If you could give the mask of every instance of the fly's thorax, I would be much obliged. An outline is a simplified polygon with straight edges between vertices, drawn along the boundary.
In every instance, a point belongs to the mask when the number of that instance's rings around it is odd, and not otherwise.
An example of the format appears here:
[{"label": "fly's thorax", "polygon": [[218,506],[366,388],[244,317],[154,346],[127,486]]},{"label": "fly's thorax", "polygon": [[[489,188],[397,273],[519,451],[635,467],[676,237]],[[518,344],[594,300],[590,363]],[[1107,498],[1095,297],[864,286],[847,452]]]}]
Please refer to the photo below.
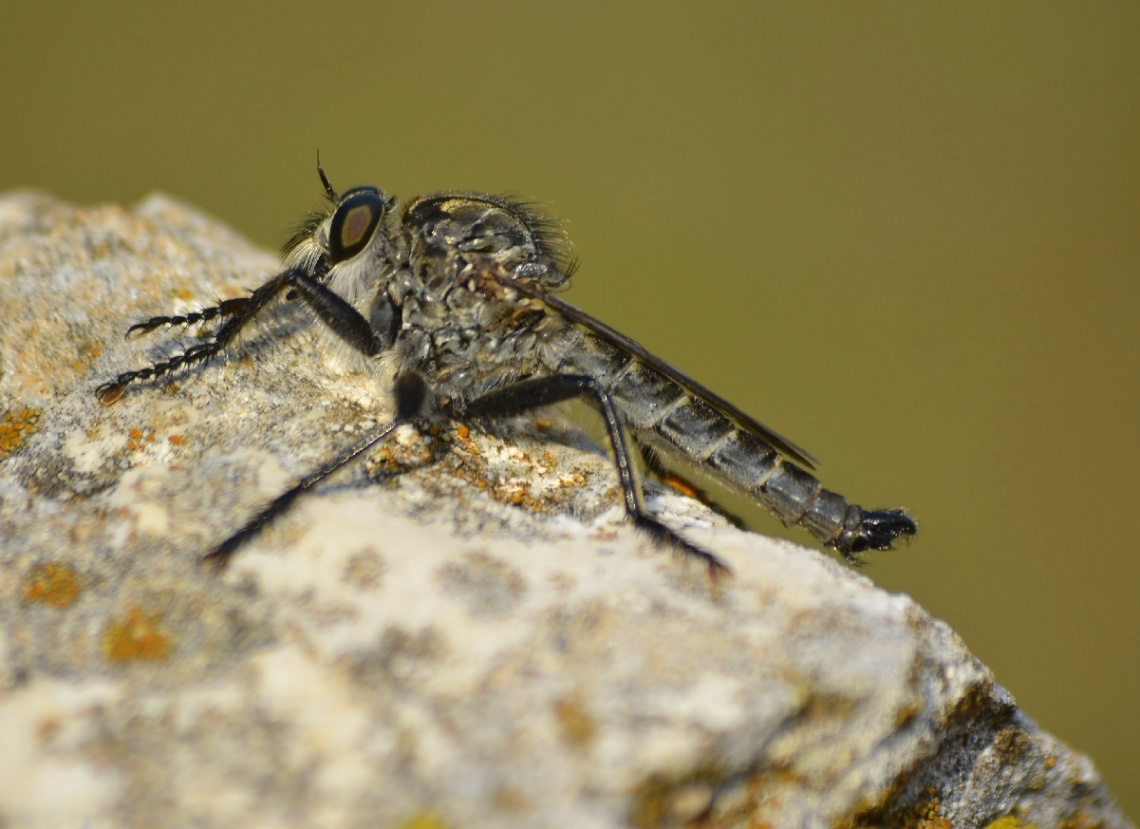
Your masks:
[{"label": "fly's thorax", "polygon": [[455,274],[454,259],[481,262],[511,273],[521,266],[538,266],[531,279],[541,271],[543,289],[555,290],[566,282],[572,270],[569,241],[563,229],[523,203],[498,196],[467,192],[446,192],[419,197],[408,204],[403,213],[402,223],[408,234],[412,261],[423,261],[427,267],[415,269],[427,283],[437,276],[441,265]]},{"label": "fly's thorax", "polygon": [[426,373],[446,396],[471,398],[495,386],[520,377],[549,373],[544,366],[545,345],[562,325],[561,320],[549,317],[541,304],[510,291],[490,295],[461,281],[439,296],[422,293],[405,296],[402,308],[402,325],[397,344],[406,366]]}]

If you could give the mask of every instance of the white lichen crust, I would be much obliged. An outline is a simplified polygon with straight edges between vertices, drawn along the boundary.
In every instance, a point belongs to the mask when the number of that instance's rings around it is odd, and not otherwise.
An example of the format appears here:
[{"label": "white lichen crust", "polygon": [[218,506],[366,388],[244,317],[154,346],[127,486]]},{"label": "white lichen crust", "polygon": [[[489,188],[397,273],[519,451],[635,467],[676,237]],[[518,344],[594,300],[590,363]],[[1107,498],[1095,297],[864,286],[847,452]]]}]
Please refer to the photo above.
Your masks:
[{"label": "white lichen crust", "polygon": [[624,522],[610,463],[569,427],[534,419],[489,435],[445,423],[400,432],[380,453],[324,483],[214,575],[199,559],[290,483],[387,418],[387,379],[343,361],[299,310],[284,304],[221,362],[134,386],[110,407],[95,400],[98,383],[197,341],[196,329],[123,341],[129,324],[242,295],[272,273],[276,261],[220,224],[167,197],[153,196],[135,208],[78,209],[38,194],[18,193],[0,202],[0,826],[419,826],[456,827],[983,826],[1002,818],[1037,826],[1128,826],[1088,761],[1037,728],[947,626],[821,552],[737,530],[692,500],[649,488],[649,508],[727,563],[734,576],[712,583],[705,569],[655,547]]}]

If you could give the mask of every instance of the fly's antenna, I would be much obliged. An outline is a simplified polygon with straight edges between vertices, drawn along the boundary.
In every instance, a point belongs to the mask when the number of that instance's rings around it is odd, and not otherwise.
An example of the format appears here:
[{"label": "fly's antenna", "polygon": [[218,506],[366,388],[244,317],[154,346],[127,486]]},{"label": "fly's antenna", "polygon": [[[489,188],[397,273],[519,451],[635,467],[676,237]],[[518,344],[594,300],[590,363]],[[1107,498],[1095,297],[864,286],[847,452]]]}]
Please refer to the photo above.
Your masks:
[{"label": "fly's antenna", "polygon": [[338,194],[332,186],[320,162],[319,151],[317,153],[317,170],[324,187],[327,195],[331,202],[335,204],[339,203],[340,199]]}]

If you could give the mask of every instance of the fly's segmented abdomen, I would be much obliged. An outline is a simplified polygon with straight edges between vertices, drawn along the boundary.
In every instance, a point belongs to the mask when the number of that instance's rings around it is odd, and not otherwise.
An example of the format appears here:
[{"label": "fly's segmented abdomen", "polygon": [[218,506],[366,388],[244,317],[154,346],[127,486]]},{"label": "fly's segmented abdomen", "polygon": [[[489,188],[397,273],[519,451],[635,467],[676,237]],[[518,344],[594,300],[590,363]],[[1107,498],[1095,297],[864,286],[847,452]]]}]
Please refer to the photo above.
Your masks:
[{"label": "fly's segmented abdomen", "polygon": [[814,476],[786,460],[766,442],[744,430],[703,400],[639,361],[633,359],[609,389],[628,418],[628,425],[638,439],[650,445],[678,452],[688,461],[734,489],[742,491],[765,506],[787,525],[801,525],[826,544],[834,543],[843,532],[848,505],[842,497],[825,489]]},{"label": "fly's segmented abdomen", "polygon": [[745,429],[691,389],[625,351],[591,336],[571,361],[573,368],[590,374],[602,382],[622,410],[628,427],[639,442],[680,456],[715,479],[761,503],[787,525],[800,525],[826,545],[833,546],[848,556],[869,549],[887,549],[896,536],[915,532],[914,523],[900,510],[866,511],[834,492],[824,488],[818,479],[786,458],[765,440]]}]

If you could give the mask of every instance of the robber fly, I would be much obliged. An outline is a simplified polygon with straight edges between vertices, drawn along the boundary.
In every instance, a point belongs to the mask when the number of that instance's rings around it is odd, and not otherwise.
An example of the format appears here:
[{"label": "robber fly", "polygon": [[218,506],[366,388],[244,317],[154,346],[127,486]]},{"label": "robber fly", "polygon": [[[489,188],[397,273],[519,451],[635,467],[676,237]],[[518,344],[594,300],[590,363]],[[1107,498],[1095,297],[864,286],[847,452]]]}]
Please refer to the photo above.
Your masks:
[{"label": "robber fly", "polygon": [[854,563],[863,550],[889,549],[895,538],[916,533],[915,522],[901,509],[865,510],[827,489],[804,468],[813,468],[812,458],[803,450],[655,356],[634,341],[557,297],[575,270],[567,237],[559,227],[522,203],[495,195],[458,191],[420,196],[399,209],[396,200],[371,185],[337,193],[317,162],[330,207],[306,216],[284,248],[283,269],[248,296],[184,315],[155,317],[130,327],[127,337],[143,335],[162,327],[217,322],[213,336],[176,356],[119,376],[96,389],[102,404],[114,403],[132,382],[158,377],[217,356],[270,304],[284,296],[302,301],[326,327],[358,353],[393,370],[396,416],[285,492],[205,557],[218,567],[280,514],[303,492],[385,439],[400,425],[437,413],[458,421],[477,421],[520,414],[573,399],[583,399],[602,415],[625,509],[632,524],[656,540],[704,561],[713,573],[724,567],[713,554],[690,542],[646,512],[632,447],[687,462],[719,482],[758,501],[788,525],[799,525]]}]

